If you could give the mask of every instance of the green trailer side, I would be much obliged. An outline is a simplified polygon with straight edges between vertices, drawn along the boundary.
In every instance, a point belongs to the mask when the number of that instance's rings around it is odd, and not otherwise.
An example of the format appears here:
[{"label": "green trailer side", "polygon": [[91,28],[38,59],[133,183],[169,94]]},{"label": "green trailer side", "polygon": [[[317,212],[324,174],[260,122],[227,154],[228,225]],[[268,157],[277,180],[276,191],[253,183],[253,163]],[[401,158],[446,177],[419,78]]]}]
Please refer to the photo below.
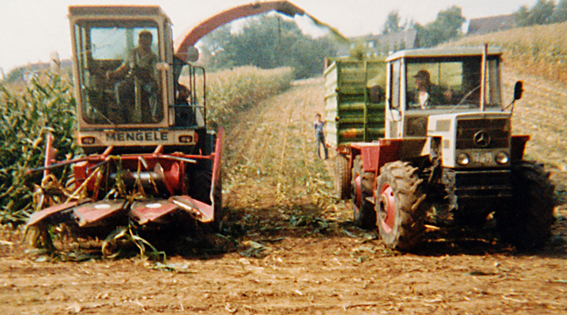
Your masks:
[{"label": "green trailer side", "polygon": [[326,124],[325,128],[327,145],[337,148],[353,142],[370,142],[384,136],[385,120],[385,100],[384,93],[386,86],[386,69],[384,60],[369,60],[365,61],[355,60],[342,60],[336,59],[325,71],[325,102],[326,106],[325,115]]}]

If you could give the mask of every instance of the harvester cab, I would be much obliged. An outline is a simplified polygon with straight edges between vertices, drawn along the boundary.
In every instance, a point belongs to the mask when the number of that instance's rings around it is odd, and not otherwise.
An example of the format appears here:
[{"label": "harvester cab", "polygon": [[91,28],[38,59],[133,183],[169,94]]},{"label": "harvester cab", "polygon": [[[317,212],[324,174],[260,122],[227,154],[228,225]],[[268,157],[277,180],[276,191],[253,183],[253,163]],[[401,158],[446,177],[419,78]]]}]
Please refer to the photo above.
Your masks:
[{"label": "harvester cab", "polygon": [[[120,226],[132,224],[149,228],[172,224],[187,228],[195,225],[190,222],[219,223],[222,207],[220,171],[223,132],[207,130],[206,117],[205,70],[201,68],[182,60],[174,54],[170,20],[158,6],[70,6],[69,14],[73,51],[73,72],[77,112],[77,140],[86,155],[73,160],[55,161],[51,142],[48,141],[40,201],[37,206],[40,211],[34,213],[27,225],[44,229],[61,224],[71,225],[76,229],[100,236]],[[71,165],[73,181],[68,185],[59,185],[62,181],[54,177],[54,170]]]},{"label": "harvester cab", "polygon": [[174,55],[171,22],[158,6],[140,7],[73,7],[69,8],[73,43],[75,92],[77,97],[79,143],[87,153],[101,153],[110,145],[121,151],[133,146],[138,154],[141,146],[151,149],[159,145],[169,148],[196,144],[200,138],[204,140],[206,100],[205,96],[204,69],[188,64]]}]

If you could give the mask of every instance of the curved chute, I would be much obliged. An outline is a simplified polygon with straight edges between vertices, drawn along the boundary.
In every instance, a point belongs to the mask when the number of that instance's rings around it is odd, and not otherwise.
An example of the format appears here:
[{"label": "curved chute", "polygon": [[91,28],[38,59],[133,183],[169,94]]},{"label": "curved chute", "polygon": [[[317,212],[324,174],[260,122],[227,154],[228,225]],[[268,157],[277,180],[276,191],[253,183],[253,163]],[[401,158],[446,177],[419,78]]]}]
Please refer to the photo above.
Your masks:
[{"label": "curved chute", "polygon": [[296,6],[290,2],[285,0],[283,1],[276,1],[256,2],[235,7],[222,12],[202,22],[191,30],[175,47],[176,56],[186,61],[186,55],[190,47],[194,46],[197,41],[215,29],[223,25],[238,19],[268,12],[274,10],[282,14],[292,17],[305,14],[304,10]]},{"label": "curved chute", "polygon": [[176,40],[175,55],[182,60],[187,60],[188,55],[193,55],[195,62],[198,57],[198,53],[194,45],[203,37],[215,29],[223,25],[238,19],[273,11],[292,17],[296,15],[306,15],[317,25],[329,29],[334,36],[344,43],[348,44],[351,42],[336,29],[322,22],[287,0],[281,0],[279,1],[272,1],[256,2],[235,7],[221,12],[202,22],[189,31],[182,39]]}]

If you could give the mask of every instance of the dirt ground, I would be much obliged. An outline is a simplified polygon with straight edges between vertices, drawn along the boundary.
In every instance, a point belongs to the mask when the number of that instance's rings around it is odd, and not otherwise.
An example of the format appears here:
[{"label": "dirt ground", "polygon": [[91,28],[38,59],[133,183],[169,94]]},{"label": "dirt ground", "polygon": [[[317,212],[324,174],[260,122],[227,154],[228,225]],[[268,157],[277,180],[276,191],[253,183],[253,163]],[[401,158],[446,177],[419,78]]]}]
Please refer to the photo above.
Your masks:
[{"label": "dirt ground", "polygon": [[[528,153],[532,156],[559,156],[554,167],[550,166],[560,202],[552,241],[542,252],[523,254],[497,242],[492,230],[488,229],[474,233],[458,231],[430,232],[423,243],[412,253],[392,252],[385,247],[375,233],[358,229],[352,224],[349,207],[332,196],[332,180],[327,170],[332,168],[332,159],[321,161],[315,157],[311,123],[315,113],[324,111],[322,80],[309,80],[295,84],[288,92],[254,106],[227,127],[224,179],[225,214],[222,237],[218,235],[201,244],[210,250],[199,250],[199,246],[188,242],[187,250],[168,253],[167,261],[157,262],[137,257],[117,259],[82,259],[78,251],[62,258],[39,255],[22,242],[22,230],[0,229],[0,313],[5,314],[181,314],[185,313],[230,314],[554,314],[567,314],[567,224],[565,146],[553,141],[565,141],[565,127],[559,132],[548,119],[538,116],[536,105],[549,107],[549,92],[560,107],[567,103],[566,90],[552,89],[544,94],[525,78],[527,95],[516,108],[519,128],[528,132],[534,126],[541,136]],[[562,116],[555,116],[558,126],[565,126]],[[506,87],[512,86],[511,75],[506,75]],[[529,115],[520,114],[529,106]],[[544,123],[542,128],[537,125],[538,118]]]}]

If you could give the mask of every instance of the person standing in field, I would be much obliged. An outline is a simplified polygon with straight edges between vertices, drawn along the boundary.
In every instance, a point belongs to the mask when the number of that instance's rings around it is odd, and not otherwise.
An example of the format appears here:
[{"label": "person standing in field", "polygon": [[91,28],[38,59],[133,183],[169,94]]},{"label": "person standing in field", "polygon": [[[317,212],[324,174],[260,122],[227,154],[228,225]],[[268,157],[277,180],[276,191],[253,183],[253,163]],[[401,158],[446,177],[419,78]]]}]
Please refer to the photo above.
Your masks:
[{"label": "person standing in field", "polygon": [[326,160],[328,157],[328,150],[325,143],[324,127],[325,123],[322,119],[321,114],[318,113],[315,115],[316,119],[314,123],[315,137],[317,153],[317,154],[321,159],[320,149],[320,145],[322,145],[324,150],[324,159]]}]

